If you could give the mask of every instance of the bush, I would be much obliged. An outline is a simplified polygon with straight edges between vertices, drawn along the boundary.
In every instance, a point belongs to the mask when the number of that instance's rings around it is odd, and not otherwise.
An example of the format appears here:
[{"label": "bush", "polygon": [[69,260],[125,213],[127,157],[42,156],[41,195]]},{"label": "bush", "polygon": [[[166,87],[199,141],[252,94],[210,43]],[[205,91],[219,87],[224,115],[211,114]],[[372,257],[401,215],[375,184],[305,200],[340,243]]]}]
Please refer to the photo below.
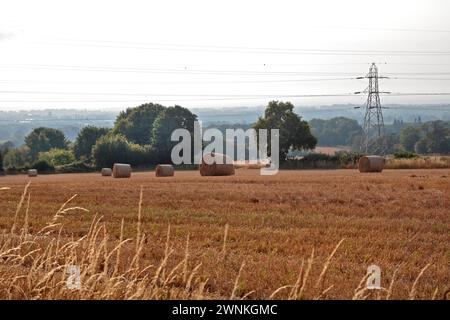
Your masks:
[{"label": "bush", "polygon": [[155,156],[152,148],[147,145],[143,146],[129,142],[123,135],[108,135],[100,138],[94,146],[92,150],[92,155],[97,167],[111,167],[115,163],[129,163],[134,166],[145,165],[152,163],[154,163]]},{"label": "bush", "polygon": [[337,157],[333,155],[330,155],[322,153],[309,153],[303,157],[302,161],[310,162],[319,161],[337,161]]},{"label": "bush", "polygon": [[281,168],[286,169],[326,169],[349,168],[354,168],[360,157],[364,155],[360,153],[352,151],[338,151],[334,155],[330,155],[322,153],[312,153],[306,154],[303,158],[299,159],[289,159],[284,163],[281,164]]},{"label": "bush", "polygon": [[338,169],[339,165],[337,161],[318,160],[310,161],[306,161],[303,159],[289,159],[285,161],[280,163],[280,169],[291,169],[295,170],[300,169]]},{"label": "bush", "polygon": [[336,156],[322,153],[307,153],[303,158],[299,159],[288,159],[280,164],[280,168],[283,169],[333,169],[338,168],[339,163]]},{"label": "bush", "polygon": [[157,158],[155,150],[149,145],[143,145],[143,146],[135,144],[131,144],[130,149],[131,147],[131,157],[130,162],[132,165],[139,166],[144,165],[146,166],[150,164],[156,164],[156,160]]},{"label": "bush", "polygon": [[34,162],[31,166],[31,168],[35,169],[39,172],[37,173],[53,173],[55,172],[55,168],[52,164],[47,161],[43,159],[42,159]]},{"label": "bush", "polygon": [[75,173],[92,172],[97,170],[97,168],[84,161],[75,161],[75,162],[63,165],[56,167],[56,172],[61,173]]},{"label": "bush", "polygon": [[72,151],[63,149],[51,149],[50,151],[44,152],[39,153],[38,160],[44,160],[49,163],[54,167],[58,166],[65,165],[75,162],[75,157]]},{"label": "bush", "polygon": [[400,151],[393,154],[393,155],[395,159],[412,159],[420,157],[415,153],[406,151]]},{"label": "bush", "polygon": [[344,165],[351,164],[356,164],[359,160],[364,154],[360,153],[361,152],[349,151],[339,151],[335,154],[340,164]]}]

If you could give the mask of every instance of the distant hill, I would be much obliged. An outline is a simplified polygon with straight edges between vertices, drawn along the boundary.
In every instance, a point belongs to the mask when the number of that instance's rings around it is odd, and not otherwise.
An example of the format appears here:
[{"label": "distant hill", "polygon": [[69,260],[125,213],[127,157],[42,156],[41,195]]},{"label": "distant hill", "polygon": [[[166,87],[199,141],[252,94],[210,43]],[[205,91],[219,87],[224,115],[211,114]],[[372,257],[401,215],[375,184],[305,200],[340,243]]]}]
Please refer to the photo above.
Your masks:
[{"label": "distant hill", "polygon": [[[100,127],[112,127],[120,110],[94,110],[72,109],[50,109],[42,110],[0,111],[0,141],[11,141],[16,145],[23,144],[23,138],[34,128],[42,126],[61,129],[70,140],[74,140],[80,129],[88,124]],[[263,114],[265,107],[261,106],[249,107],[207,108],[191,108],[191,111],[198,115],[204,126],[227,124],[252,124]],[[406,122],[414,122],[419,116],[422,122],[433,120],[450,120],[450,104],[443,105],[385,105],[384,115],[385,123],[389,124],[399,120]],[[330,119],[336,117],[346,117],[361,122],[364,115],[363,109],[355,109],[358,105],[348,104],[320,106],[297,106],[294,110],[306,120],[317,119]]]}]

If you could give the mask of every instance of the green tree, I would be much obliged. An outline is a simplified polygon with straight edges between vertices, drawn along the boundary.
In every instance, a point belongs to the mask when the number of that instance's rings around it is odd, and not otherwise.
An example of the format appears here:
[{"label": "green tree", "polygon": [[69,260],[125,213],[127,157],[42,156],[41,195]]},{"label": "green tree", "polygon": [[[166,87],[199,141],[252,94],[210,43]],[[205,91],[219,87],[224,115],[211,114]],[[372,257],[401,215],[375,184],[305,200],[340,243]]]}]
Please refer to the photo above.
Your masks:
[{"label": "green tree", "polygon": [[429,152],[434,153],[446,154],[450,153],[450,122],[438,121],[433,121],[424,125],[424,129],[426,132],[426,136],[428,140]]},{"label": "green tree", "polygon": [[133,108],[129,108],[125,111],[120,113],[116,120],[113,130],[115,134],[121,134],[131,142],[143,145],[152,143],[152,135],[154,122],[160,113],[166,108],[161,105],[149,103]]},{"label": "green tree", "polygon": [[326,146],[351,145],[353,140],[356,135],[361,135],[362,131],[361,127],[356,120],[343,117],[336,117],[328,120],[318,119],[312,119],[309,123],[311,128],[311,132],[317,139],[319,145]]},{"label": "green tree", "polygon": [[413,153],[415,144],[420,140],[421,136],[421,129],[410,125],[405,127],[400,131],[400,143],[405,150]]},{"label": "green tree", "polygon": [[388,133],[378,138],[375,138],[370,141],[369,149],[368,152],[372,154],[392,154],[401,150],[401,148],[399,144],[399,135],[395,133]]},{"label": "green tree", "polygon": [[37,170],[39,174],[40,173],[54,173],[55,171],[55,169],[53,165],[46,160],[44,159],[39,159],[34,162],[31,165],[32,168]]},{"label": "green tree", "polygon": [[13,148],[14,148],[14,144],[10,141],[6,141],[1,144],[0,145],[0,151],[4,152],[2,153],[4,154],[9,150]]},{"label": "green tree", "polygon": [[179,129],[186,129],[191,133],[191,137],[193,137],[194,131],[194,122],[197,121],[197,116],[187,109],[180,106],[176,106],[172,107],[169,107],[159,114],[154,123],[153,129],[152,146],[158,156],[158,161],[163,162],[171,162],[171,149],[179,142],[175,141],[171,141],[171,135],[174,130]]},{"label": "green tree", "polygon": [[450,122],[438,121],[431,121],[423,124],[422,128],[423,136],[415,145],[415,151],[422,154],[429,153],[435,153],[446,154],[450,153]]},{"label": "green tree", "polygon": [[69,164],[74,162],[75,161],[75,157],[72,151],[71,150],[63,149],[51,149],[50,151],[44,152],[39,153],[38,157],[38,161],[40,160],[44,160],[53,166],[59,166]]},{"label": "green tree", "polygon": [[[299,116],[293,112],[294,106],[289,102],[271,101],[265,109],[264,117],[260,117],[253,127],[257,130],[262,129],[279,129],[279,145],[280,161],[286,160],[287,155],[290,149],[299,150],[303,150],[312,149],[316,146],[317,142],[316,138],[311,134],[309,124]],[[269,144],[269,151],[270,149],[270,142]]]},{"label": "green tree", "polygon": [[20,168],[24,167],[28,165],[31,159],[30,158],[29,148],[26,146],[22,146],[22,147],[10,149],[4,154],[3,159],[3,166],[5,169],[14,168]]},{"label": "green tree", "polygon": [[129,163],[135,166],[152,163],[153,161],[152,148],[148,145],[142,146],[137,144],[131,143],[123,136],[119,135],[113,135],[110,134],[100,137],[92,149],[92,156],[97,166],[102,167],[112,167],[114,163]]},{"label": "green tree", "polygon": [[36,159],[39,152],[44,152],[48,151],[53,148],[64,149],[68,148],[68,142],[63,132],[57,129],[41,127],[35,128],[32,132],[25,137],[25,142],[26,146],[30,149],[30,154],[32,159]]},{"label": "green tree", "polygon": [[83,157],[87,159],[91,158],[92,152],[92,148],[95,144],[99,138],[107,134],[111,130],[107,128],[101,128],[93,126],[87,126],[82,128],[78,134],[74,144],[74,154],[77,159],[81,159]]},{"label": "green tree", "polygon": [[426,138],[421,138],[415,145],[415,152],[421,154],[425,154],[430,152],[429,144],[428,143],[428,139]]},{"label": "green tree", "polygon": [[5,141],[7,142],[0,143],[0,173],[1,175],[4,171],[3,166],[3,157],[9,150],[10,149],[14,147],[14,145],[9,141]]}]

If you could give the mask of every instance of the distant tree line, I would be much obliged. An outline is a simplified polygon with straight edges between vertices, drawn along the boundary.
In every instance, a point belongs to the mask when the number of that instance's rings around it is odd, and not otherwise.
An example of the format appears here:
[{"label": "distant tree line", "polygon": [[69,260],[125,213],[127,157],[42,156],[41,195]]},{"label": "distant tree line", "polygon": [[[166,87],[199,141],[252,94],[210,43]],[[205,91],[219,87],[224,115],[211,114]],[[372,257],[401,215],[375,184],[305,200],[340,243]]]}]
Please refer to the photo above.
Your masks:
[{"label": "distant tree line", "polygon": [[343,117],[336,117],[328,120],[318,119],[313,119],[308,122],[311,127],[312,134],[316,137],[319,145],[322,146],[349,146],[355,143],[358,137],[362,136],[362,129],[356,120],[351,119]]},{"label": "distant tree line", "polygon": [[450,154],[450,122],[440,121],[431,121],[423,124],[409,125],[402,129],[399,135],[399,142],[404,150],[421,154],[435,153],[440,154]]},{"label": "distant tree line", "polygon": [[[171,134],[176,129],[187,129],[193,137],[194,129],[194,123],[198,117],[187,109],[180,106],[167,107],[157,104],[149,103],[133,108],[129,108],[118,115],[112,129],[92,126],[87,126],[81,129],[73,143],[69,141],[60,130],[51,128],[42,127],[36,128],[25,137],[25,144],[16,148],[10,145],[5,145],[1,153],[3,166],[8,172],[22,171],[28,168],[35,168],[43,172],[52,172],[56,169],[63,172],[77,172],[102,167],[110,167],[117,162],[125,162],[137,166],[142,166],[171,162],[171,150],[178,141],[171,141]],[[293,105],[288,102],[271,101],[268,105],[264,114],[253,126],[256,129],[280,129],[280,160],[285,160],[289,149],[311,149],[315,147],[317,141],[310,131],[308,123],[299,116],[293,112]]]},{"label": "distant tree line", "polygon": [[[388,146],[385,152],[392,154],[404,151],[413,152],[420,154],[450,154],[450,122],[446,121],[431,121],[422,123],[420,117],[413,123],[405,123],[401,120],[395,120],[393,124],[386,126],[384,141],[375,137],[371,137],[372,142],[369,153],[377,153],[381,148],[381,144],[384,143]],[[362,135],[362,128],[356,120],[341,117],[338,117],[327,120],[319,119],[312,119],[309,123],[312,133],[317,138],[319,146],[351,146],[353,150],[360,151]]]},{"label": "distant tree line", "polygon": [[133,108],[129,108],[125,111],[120,113],[116,120],[112,129],[92,126],[87,126],[81,129],[73,143],[69,142],[61,131],[57,129],[42,127],[36,128],[25,137],[25,145],[15,148],[9,144],[3,145],[0,152],[4,169],[11,172],[23,170],[32,167],[41,171],[52,172],[57,168],[64,172],[77,171],[82,171],[88,168],[109,167],[116,162],[125,162],[137,166],[153,164],[161,162],[170,162],[170,151],[175,142],[170,141],[172,131],[176,128],[184,128],[193,133],[194,123],[197,119],[196,115],[191,113],[188,109],[179,106],[167,107],[157,104],[149,103]]},{"label": "distant tree line", "polygon": [[[170,141],[173,130],[180,128],[187,129],[193,136],[194,126],[197,116],[187,109],[180,106],[166,107],[158,104],[148,103],[132,108],[128,108],[117,116],[112,129],[93,126],[87,126],[81,129],[73,142],[69,141],[62,131],[53,128],[41,127],[35,128],[25,138],[25,143],[17,148],[9,140],[0,144],[0,172],[22,171],[28,168],[36,168],[41,171],[52,172],[56,169],[63,172],[78,172],[92,170],[101,167],[110,167],[116,162],[125,162],[137,166],[145,166],[160,163],[170,163],[171,150],[178,141]],[[294,112],[294,107],[290,102],[272,101],[267,106],[263,115],[252,125],[235,125],[221,124],[216,126],[221,132],[229,128],[280,129],[280,161],[286,161],[288,155],[294,151],[304,151],[313,149],[317,144],[323,146],[352,146],[353,151],[359,151],[362,129],[356,120],[340,117],[333,118],[328,120],[316,119],[307,122]],[[412,152],[423,154],[450,154],[450,122],[440,121],[405,123],[397,120],[395,124],[387,126],[385,141],[388,147],[387,153]],[[376,152],[382,141],[373,140],[371,153]],[[355,158],[355,152],[344,157]]]}]

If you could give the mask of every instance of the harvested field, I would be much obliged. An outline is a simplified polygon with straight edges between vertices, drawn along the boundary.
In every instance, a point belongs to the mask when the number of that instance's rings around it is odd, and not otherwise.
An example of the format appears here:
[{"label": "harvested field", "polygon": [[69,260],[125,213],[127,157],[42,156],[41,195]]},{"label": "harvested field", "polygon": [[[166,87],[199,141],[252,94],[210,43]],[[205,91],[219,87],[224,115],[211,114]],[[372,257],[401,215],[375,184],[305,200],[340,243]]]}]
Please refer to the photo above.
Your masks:
[{"label": "harvested field", "polygon": [[[450,287],[450,170],[385,170],[381,173],[362,174],[355,170],[303,171],[283,171],[275,176],[259,176],[259,170],[238,169],[235,176],[217,177],[201,177],[198,171],[179,171],[169,180],[156,178],[153,172],[133,173],[132,179],[116,179],[101,177],[98,173],[45,175],[30,179],[25,175],[0,177],[0,230],[4,231],[2,245],[9,234],[25,185],[31,180],[29,188],[28,233],[34,235],[52,220],[64,202],[76,194],[69,206],[76,208],[60,214],[57,221],[65,225],[60,234],[61,239],[79,238],[87,234],[94,216],[102,217],[108,234],[107,240],[111,248],[119,241],[122,218],[124,222],[123,237],[132,239],[122,251],[121,268],[131,262],[136,238],[143,239],[140,266],[153,265],[150,269],[154,274],[167,252],[167,232],[170,224],[169,247],[173,245],[173,253],[165,263],[168,271],[184,260],[186,262],[178,269],[185,278],[172,282],[171,292],[178,286],[187,287],[186,282],[195,267],[200,264],[193,277],[192,286],[205,283],[200,295],[204,298],[259,298],[348,299],[354,298],[441,299]],[[360,291],[367,267],[372,264],[381,266],[381,285],[385,290]],[[4,282],[0,287],[0,298],[32,298],[34,291],[20,282],[10,285],[8,297]],[[64,298],[79,297],[71,291],[46,296],[47,289],[39,291],[40,297]],[[5,279],[11,272],[6,263],[17,263],[4,258],[0,268],[0,278]],[[27,200],[26,196],[17,220],[24,221]],[[143,190],[139,225],[137,229],[141,185]],[[27,275],[28,262],[15,269]],[[152,296],[156,298],[174,297],[167,294]],[[182,298],[194,298],[190,296],[177,295]],[[43,235],[38,241],[47,241]],[[75,207],[86,208],[87,212]],[[47,236],[49,242],[53,233]]]}]

